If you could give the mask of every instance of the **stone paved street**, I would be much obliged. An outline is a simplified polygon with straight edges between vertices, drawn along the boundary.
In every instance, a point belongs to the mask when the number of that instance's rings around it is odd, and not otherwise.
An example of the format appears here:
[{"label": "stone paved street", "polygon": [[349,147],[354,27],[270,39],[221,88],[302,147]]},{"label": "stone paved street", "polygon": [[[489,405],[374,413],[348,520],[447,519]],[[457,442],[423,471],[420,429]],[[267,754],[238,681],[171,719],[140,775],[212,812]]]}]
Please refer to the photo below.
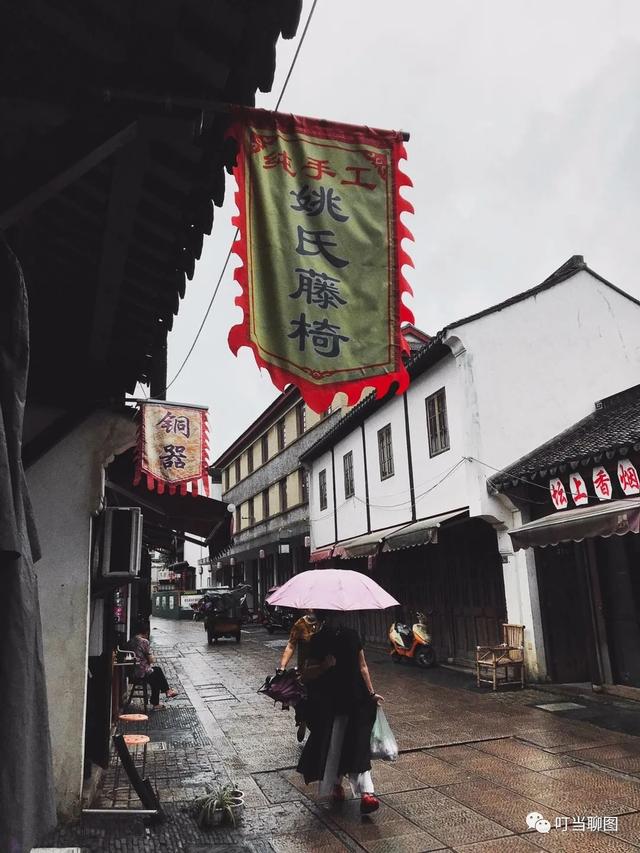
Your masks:
[{"label": "stone paved street", "polygon": [[[635,703],[596,697],[591,700],[532,689],[494,694],[476,689],[470,676],[439,668],[425,673],[408,666],[395,666],[382,652],[368,652],[374,686],[386,697],[385,710],[398,740],[401,756],[394,764],[376,763],[373,776],[383,805],[375,815],[363,819],[354,800],[336,808],[319,801],[313,786],[306,788],[294,769],[299,753],[292,713],[282,712],[255,690],[276,664],[285,642],[285,635],[268,635],[260,628],[247,628],[240,645],[225,641],[208,648],[202,624],[155,619],[152,640],[171,683],[182,690],[165,711],[152,714],[146,731],[152,740],[146,756],[146,773],[157,789],[167,815],[165,823],[146,828],[138,818],[85,817],[80,825],[59,829],[51,845],[76,845],[91,853],[206,853],[225,850],[267,851],[281,853],[332,853],[344,850],[395,853],[449,850],[477,853],[518,853],[538,849],[553,851],[632,851],[640,848],[640,738],[628,732],[638,730]],[[188,811],[188,803],[215,779],[235,781],[246,794],[245,812],[237,828],[200,832]],[[102,806],[134,807],[136,803],[114,761],[102,791]],[[546,835],[527,827],[526,815],[537,811],[553,826]],[[569,702],[577,706],[551,711],[534,706]],[[617,819],[617,831],[610,822],[605,833],[602,818]],[[571,821],[583,818],[584,829]]]}]

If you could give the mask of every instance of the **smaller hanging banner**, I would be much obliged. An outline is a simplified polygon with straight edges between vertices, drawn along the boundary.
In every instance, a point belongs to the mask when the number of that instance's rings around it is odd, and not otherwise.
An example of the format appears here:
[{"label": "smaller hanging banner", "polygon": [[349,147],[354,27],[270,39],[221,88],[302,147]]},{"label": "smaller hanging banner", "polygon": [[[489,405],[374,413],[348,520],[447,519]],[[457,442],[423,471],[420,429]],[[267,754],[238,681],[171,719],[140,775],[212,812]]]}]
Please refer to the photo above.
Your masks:
[{"label": "smaller hanging banner", "polygon": [[409,350],[400,329],[402,321],[413,321],[413,313],[402,303],[402,294],[412,292],[402,273],[402,265],[413,265],[401,242],[413,238],[399,216],[414,209],[400,194],[400,187],[412,185],[398,164],[406,156],[401,133],[238,107],[229,133],[239,148],[235,168],[238,239],[232,247],[243,263],[234,274],[243,291],[235,300],[244,313],[243,322],[230,330],[229,345],[235,354],[241,346],[251,347],[259,367],[265,367],[279,390],[296,384],[309,407],[319,413],[329,408],[336,393],[345,393],[349,404],[357,403],[365,389],[373,389],[382,397],[394,384],[399,394],[408,387],[409,378],[401,356]]},{"label": "smaller hanging banner", "polygon": [[153,401],[140,404],[136,461],[135,486],[145,477],[148,490],[156,489],[160,495],[167,489],[171,495],[179,491],[183,495],[187,493],[187,486],[191,483],[191,494],[198,495],[198,481],[202,480],[205,494],[209,495],[207,409]]},{"label": "smaller hanging banner", "polygon": [[628,459],[623,459],[619,461],[617,471],[619,483],[625,495],[635,495],[640,493],[640,482],[636,468]]},{"label": "smaller hanging banner", "polygon": [[554,505],[557,510],[563,509],[567,507],[568,501],[566,491],[562,481],[558,478],[550,479],[549,487],[552,500]]},{"label": "smaller hanging banner", "polygon": [[606,500],[610,500],[612,496],[611,480],[609,474],[603,466],[593,467],[592,476],[594,488],[596,495],[600,501]]},{"label": "smaller hanging banner", "polygon": [[573,501],[576,506],[579,506],[588,504],[588,495],[585,480],[578,474],[572,474],[570,477],[570,488]]}]

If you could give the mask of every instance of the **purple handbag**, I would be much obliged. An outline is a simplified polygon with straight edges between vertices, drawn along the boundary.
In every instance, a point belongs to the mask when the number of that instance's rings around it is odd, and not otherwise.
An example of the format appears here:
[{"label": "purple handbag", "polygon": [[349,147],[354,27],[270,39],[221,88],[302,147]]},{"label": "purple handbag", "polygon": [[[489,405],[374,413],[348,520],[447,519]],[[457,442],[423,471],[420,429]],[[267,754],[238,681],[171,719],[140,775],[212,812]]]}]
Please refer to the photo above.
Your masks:
[{"label": "purple handbag", "polygon": [[290,669],[281,673],[277,673],[273,676],[267,676],[264,683],[257,691],[282,704],[284,710],[291,706],[295,707],[298,702],[306,697],[306,690],[300,681],[296,669]]}]

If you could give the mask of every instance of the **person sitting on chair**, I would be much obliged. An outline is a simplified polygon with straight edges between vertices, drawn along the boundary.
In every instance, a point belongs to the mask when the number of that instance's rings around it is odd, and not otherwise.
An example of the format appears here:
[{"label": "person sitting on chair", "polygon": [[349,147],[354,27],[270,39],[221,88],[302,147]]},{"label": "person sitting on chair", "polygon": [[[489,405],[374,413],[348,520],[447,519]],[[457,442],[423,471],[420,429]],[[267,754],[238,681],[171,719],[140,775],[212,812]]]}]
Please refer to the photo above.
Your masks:
[{"label": "person sitting on chair", "polygon": [[150,629],[148,623],[141,623],[137,626],[135,634],[130,642],[129,646],[135,657],[135,678],[144,680],[149,684],[151,691],[151,703],[154,710],[163,710],[167,707],[160,703],[160,692],[164,692],[167,698],[172,698],[179,694],[177,690],[170,688],[163,671],[159,666],[155,665],[156,658],[152,653],[149,640]]}]

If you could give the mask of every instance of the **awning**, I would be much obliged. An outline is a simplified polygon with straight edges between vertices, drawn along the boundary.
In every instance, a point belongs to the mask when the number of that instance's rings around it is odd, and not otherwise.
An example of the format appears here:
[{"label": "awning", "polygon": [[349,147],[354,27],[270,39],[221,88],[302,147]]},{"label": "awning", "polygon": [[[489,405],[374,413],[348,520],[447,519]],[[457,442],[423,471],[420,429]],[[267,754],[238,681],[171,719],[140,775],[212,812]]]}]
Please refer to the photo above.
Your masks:
[{"label": "awning", "polygon": [[334,551],[334,555],[343,559],[352,559],[364,557],[374,556],[378,551],[380,543],[391,533],[400,529],[406,525],[396,525],[375,532],[336,543]]},{"label": "awning", "polygon": [[182,534],[193,534],[202,540],[199,544],[210,547],[217,552],[229,546],[231,538],[231,516],[224,502],[198,495],[164,494],[149,490],[143,485],[133,486],[133,458],[132,451],[127,451],[114,459],[108,469],[106,486],[116,495],[120,496],[120,504],[130,506],[139,506],[142,510],[145,529],[151,538],[157,535],[159,545],[174,532]]},{"label": "awning", "polygon": [[437,542],[439,528],[443,523],[455,518],[468,515],[468,509],[457,510],[418,521],[395,530],[387,535],[383,540],[382,552],[388,552],[406,548],[415,547]]},{"label": "awning", "polygon": [[598,536],[604,537],[640,532],[640,498],[628,498],[628,499],[557,512],[526,524],[509,532],[515,550],[529,547],[555,545],[561,542],[577,541]]},{"label": "awning", "polygon": [[319,562],[330,559],[333,555],[334,551],[334,546],[332,545],[326,548],[321,548],[316,550],[311,553],[309,559],[310,563],[314,563]]}]

